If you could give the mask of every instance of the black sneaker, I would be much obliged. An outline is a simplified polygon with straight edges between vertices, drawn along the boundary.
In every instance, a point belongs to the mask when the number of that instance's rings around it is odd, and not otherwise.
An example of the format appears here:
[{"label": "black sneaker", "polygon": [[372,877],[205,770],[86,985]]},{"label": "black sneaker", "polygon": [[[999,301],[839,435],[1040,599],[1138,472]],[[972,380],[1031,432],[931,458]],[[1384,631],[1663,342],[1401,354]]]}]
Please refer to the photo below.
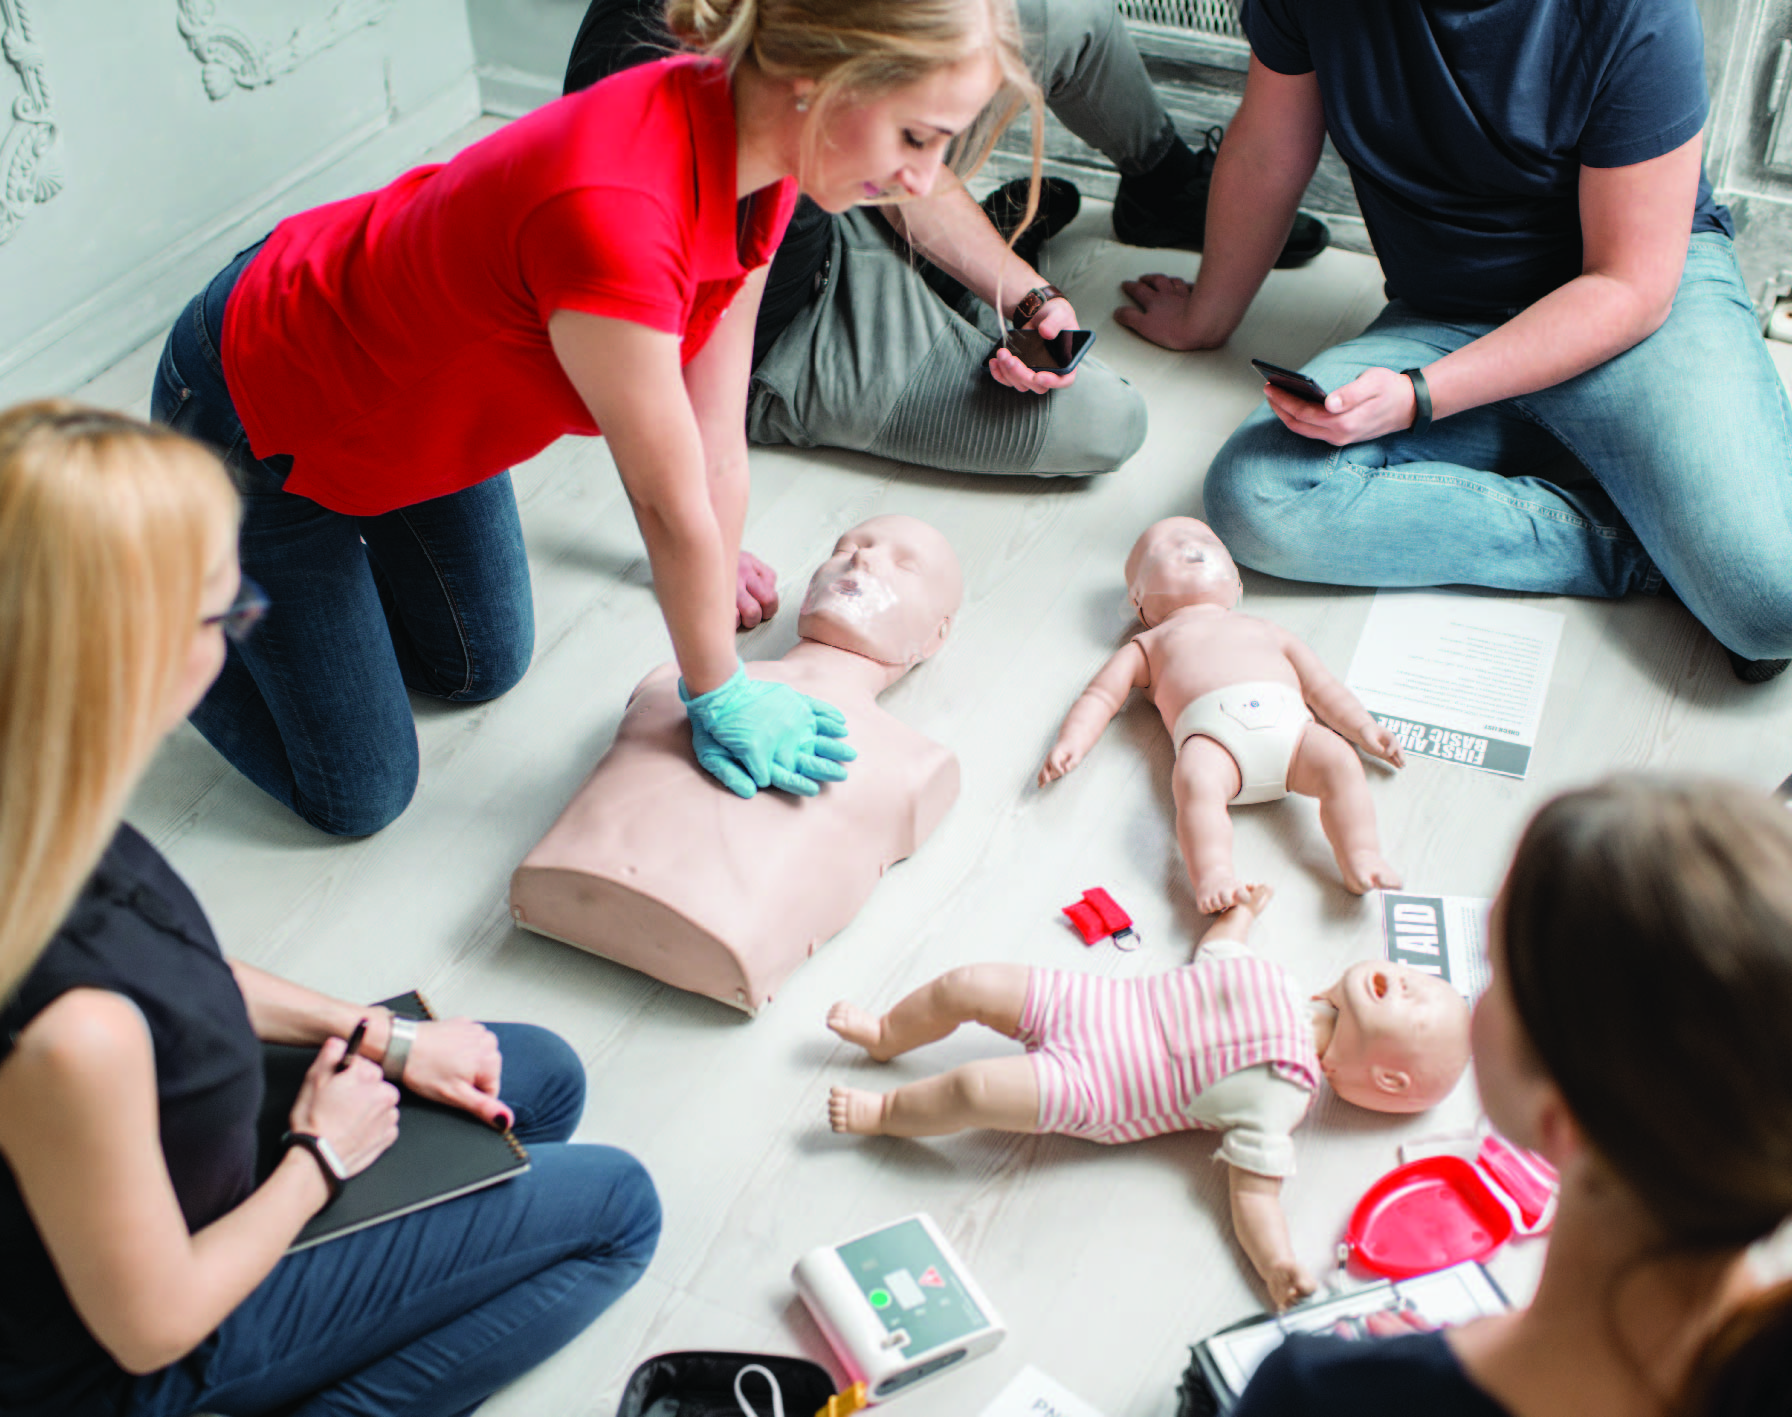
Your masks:
[{"label": "black sneaker", "polygon": [[[1043,243],[1067,226],[1080,211],[1080,194],[1072,182],[1055,177],[1043,177],[1033,221],[1014,243],[1014,253],[1036,270]],[[1011,236],[1024,216],[1029,182],[1028,178],[1017,178],[992,191],[981,203],[982,209],[1005,239]]]},{"label": "black sneaker", "polygon": [[1736,678],[1744,683],[1757,684],[1769,682],[1784,672],[1792,661],[1784,658],[1776,659],[1749,660],[1734,652],[1726,650]]},{"label": "black sneaker", "polygon": [[[1166,192],[1146,174],[1122,174],[1113,210],[1113,228],[1120,242],[1137,246],[1202,250],[1204,239],[1208,194],[1212,170],[1225,129],[1215,125],[1206,131],[1203,149],[1194,155],[1197,172],[1179,188]],[[1329,233],[1322,221],[1298,211],[1286,244],[1274,265],[1283,269],[1301,266],[1320,254],[1329,243]]]}]

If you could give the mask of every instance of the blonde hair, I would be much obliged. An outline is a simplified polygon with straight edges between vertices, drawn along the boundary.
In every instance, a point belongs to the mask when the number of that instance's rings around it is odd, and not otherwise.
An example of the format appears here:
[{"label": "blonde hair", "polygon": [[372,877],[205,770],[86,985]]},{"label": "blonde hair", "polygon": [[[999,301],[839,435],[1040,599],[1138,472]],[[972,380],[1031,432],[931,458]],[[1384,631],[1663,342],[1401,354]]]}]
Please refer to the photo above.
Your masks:
[{"label": "blonde hair", "polygon": [[170,430],[60,399],[23,404],[0,414],[0,883],[0,999],[24,976],[58,927],[115,831],[127,797],[156,746],[198,622],[207,566],[235,529],[239,505],[226,473],[212,453]]},{"label": "blonde hair", "polygon": [[803,164],[810,165],[831,108],[851,98],[871,99],[906,86],[979,53],[987,53],[997,67],[1002,84],[975,124],[952,141],[947,163],[962,180],[968,180],[986,161],[999,135],[1024,107],[1032,116],[1032,170],[1026,211],[1016,231],[1024,230],[1036,212],[1043,155],[1043,97],[1027,65],[1014,0],[667,0],[665,15],[669,31],[685,46],[724,61],[731,72],[748,58],[766,75],[781,80],[809,79],[815,83],[804,141]]}]

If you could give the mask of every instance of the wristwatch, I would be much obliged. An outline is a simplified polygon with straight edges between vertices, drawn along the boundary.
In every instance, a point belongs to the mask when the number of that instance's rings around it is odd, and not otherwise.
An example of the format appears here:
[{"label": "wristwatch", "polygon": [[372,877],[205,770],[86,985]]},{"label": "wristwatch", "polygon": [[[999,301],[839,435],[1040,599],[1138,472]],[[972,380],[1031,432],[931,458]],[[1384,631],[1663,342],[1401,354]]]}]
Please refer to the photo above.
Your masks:
[{"label": "wristwatch", "polygon": [[1063,292],[1053,285],[1047,283],[1029,290],[1016,305],[1012,314],[1012,323],[1018,327],[1026,325],[1052,298],[1067,298]]},{"label": "wristwatch", "polygon": [[348,1175],[343,1162],[327,1140],[316,1134],[289,1130],[281,1138],[282,1151],[296,1146],[312,1154],[324,1176],[332,1202],[339,1195]]},{"label": "wristwatch", "polygon": [[382,1062],[382,1071],[386,1080],[396,1086],[401,1085],[404,1071],[411,1049],[417,1035],[418,1024],[416,1020],[395,1015],[391,1019],[390,1035]]}]

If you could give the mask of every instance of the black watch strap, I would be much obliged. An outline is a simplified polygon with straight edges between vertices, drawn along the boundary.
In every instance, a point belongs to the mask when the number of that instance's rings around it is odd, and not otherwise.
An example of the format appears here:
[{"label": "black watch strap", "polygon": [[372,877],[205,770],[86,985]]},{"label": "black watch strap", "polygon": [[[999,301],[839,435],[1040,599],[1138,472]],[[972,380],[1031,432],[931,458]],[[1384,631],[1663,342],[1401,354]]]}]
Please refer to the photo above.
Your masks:
[{"label": "black watch strap", "polygon": [[311,1133],[288,1131],[281,1138],[282,1150],[298,1147],[309,1153],[316,1162],[326,1181],[331,1201],[335,1200],[340,1193],[346,1178],[341,1169],[342,1164],[332,1148],[320,1137]]},{"label": "black watch strap", "polygon": [[1015,306],[1012,316],[1012,322],[1017,328],[1026,325],[1050,300],[1060,298],[1067,299],[1063,292],[1053,285],[1046,283],[1028,291]]},{"label": "black watch strap", "polygon": [[1402,371],[1403,375],[1409,379],[1414,391],[1416,408],[1414,420],[1409,430],[1416,433],[1422,433],[1430,426],[1433,416],[1433,406],[1427,383],[1420,368],[1415,367]]}]

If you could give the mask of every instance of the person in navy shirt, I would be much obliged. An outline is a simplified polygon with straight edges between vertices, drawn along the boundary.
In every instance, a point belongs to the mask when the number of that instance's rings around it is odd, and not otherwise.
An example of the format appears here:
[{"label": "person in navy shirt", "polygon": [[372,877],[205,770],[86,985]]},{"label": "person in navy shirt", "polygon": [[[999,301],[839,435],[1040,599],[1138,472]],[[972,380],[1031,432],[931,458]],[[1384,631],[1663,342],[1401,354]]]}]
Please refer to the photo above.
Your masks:
[{"label": "person in navy shirt", "polygon": [[1792,654],[1792,413],[1733,258],[1729,212],[1714,202],[1700,162],[1708,101],[1695,0],[1245,0],[1241,14],[1253,51],[1243,101],[1215,164],[1205,256],[1194,284],[1157,273],[1129,283],[1119,321],[1167,348],[1213,349],[1232,335],[1270,267],[1327,137],[1348,164],[1390,301],[1366,332],[1318,355],[1305,369],[1328,393],[1321,405],[1274,388],[1216,456],[1206,480],[1206,517],[1245,565],[1289,578],[1375,586],[1466,584],[1575,595],[1674,594],[1715,634],[1744,680],[1771,678]]}]

